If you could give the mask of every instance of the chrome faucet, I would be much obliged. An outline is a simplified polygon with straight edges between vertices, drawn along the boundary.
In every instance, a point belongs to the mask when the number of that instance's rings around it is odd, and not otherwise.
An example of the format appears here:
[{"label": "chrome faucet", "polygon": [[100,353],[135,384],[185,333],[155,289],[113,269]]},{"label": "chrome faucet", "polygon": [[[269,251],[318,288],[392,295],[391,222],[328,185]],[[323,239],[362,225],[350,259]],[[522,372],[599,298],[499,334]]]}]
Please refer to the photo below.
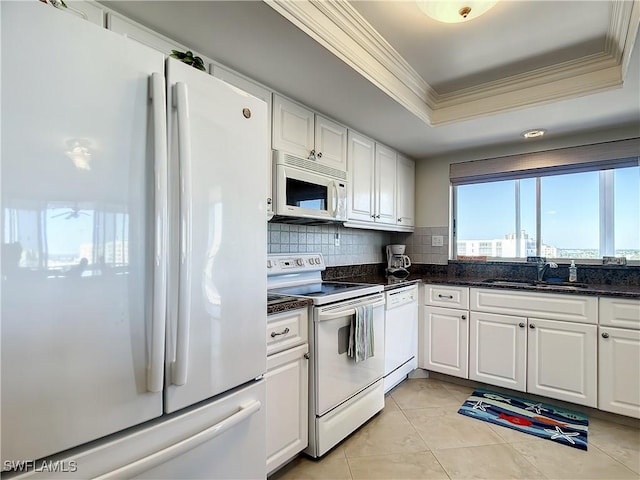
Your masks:
[{"label": "chrome faucet", "polygon": [[541,282],[544,280],[544,276],[546,272],[549,268],[553,269],[558,268],[558,264],[554,262],[550,262],[540,261],[538,262],[537,263],[537,281]]}]

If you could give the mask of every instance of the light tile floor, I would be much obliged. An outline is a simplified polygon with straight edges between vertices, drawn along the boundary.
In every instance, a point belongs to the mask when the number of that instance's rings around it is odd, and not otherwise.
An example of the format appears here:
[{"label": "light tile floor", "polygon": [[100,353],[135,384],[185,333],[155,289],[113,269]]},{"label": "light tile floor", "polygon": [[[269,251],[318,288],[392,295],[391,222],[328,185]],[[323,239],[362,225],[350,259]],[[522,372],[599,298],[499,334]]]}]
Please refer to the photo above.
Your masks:
[{"label": "light tile floor", "polygon": [[640,429],[621,425],[590,416],[588,439],[589,446],[586,452],[457,414],[457,409],[474,389],[434,379],[409,379],[400,384],[386,396],[384,410],[351,435],[319,461],[300,456],[271,476],[268,480],[311,479],[605,479],[640,479]]}]

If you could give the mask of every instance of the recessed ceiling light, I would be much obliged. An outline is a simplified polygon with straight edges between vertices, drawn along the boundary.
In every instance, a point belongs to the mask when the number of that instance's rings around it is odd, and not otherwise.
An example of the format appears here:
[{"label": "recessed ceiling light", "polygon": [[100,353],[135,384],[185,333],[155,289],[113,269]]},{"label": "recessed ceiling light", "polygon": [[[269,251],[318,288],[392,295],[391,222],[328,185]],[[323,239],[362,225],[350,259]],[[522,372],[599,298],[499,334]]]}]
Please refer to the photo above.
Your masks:
[{"label": "recessed ceiling light", "polygon": [[534,130],[529,130],[522,133],[522,136],[527,139],[533,138],[537,138],[542,136],[546,133],[546,129],[532,129]]}]

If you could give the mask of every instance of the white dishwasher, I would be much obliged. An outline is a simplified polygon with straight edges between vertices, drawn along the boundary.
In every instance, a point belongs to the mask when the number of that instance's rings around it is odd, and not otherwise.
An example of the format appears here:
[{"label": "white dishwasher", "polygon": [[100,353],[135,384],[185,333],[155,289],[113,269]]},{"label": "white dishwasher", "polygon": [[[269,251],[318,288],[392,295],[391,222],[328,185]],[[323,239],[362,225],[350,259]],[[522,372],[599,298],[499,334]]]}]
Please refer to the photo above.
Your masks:
[{"label": "white dishwasher", "polygon": [[407,377],[410,372],[417,368],[418,293],[418,285],[408,286],[386,291],[385,345],[384,392],[387,392]]}]

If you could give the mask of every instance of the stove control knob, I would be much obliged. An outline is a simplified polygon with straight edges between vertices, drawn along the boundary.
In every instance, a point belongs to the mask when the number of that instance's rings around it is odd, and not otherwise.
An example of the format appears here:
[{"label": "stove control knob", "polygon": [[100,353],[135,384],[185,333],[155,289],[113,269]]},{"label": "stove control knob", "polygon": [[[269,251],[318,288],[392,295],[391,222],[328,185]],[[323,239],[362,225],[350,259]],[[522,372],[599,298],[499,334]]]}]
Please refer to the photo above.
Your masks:
[{"label": "stove control knob", "polygon": [[302,258],[298,258],[296,261],[296,264],[299,266],[304,266],[304,260]]}]

